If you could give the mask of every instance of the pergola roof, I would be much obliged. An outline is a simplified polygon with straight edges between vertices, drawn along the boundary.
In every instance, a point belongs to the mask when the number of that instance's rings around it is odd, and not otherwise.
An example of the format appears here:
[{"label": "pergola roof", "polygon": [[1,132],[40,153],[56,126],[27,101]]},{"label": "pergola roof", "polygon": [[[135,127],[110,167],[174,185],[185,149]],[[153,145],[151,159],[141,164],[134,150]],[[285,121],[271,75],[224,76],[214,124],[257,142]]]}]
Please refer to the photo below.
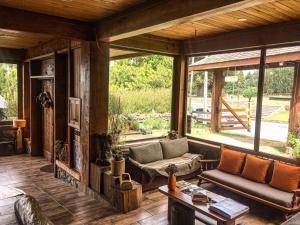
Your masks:
[{"label": "pergola roof", "polygon": [[[206,56],[202,59],[194,63],[189,66],[189,71],[194,71],[198,70],[211,69],[221,68],[234,67],[242,66],[259,65],[260,50],[254,50],[252,51],[237,52],[231,53],[217,54]],[[288,47],[269,49],[267,51],[267,56],[266,63],[282,62],[300,60],[300,46],[296,46],[292,47]]]}]

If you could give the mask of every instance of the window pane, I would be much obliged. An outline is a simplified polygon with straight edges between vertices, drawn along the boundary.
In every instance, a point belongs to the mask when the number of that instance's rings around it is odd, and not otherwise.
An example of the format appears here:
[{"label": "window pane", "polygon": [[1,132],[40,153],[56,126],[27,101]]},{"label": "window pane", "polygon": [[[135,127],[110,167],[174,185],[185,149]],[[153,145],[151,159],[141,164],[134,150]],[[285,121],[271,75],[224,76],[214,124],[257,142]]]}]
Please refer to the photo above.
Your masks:
[{"label": "window pane", "polygon": [[18,106],[17,95],[18,97],[17,88],[17,65],[15,64],[6,64],[0,63],[0,121],[11,120],[17,118],[18,114]]},{"label": "window pane", "polygon": [[[266,152],[272,154],[288,157],[294,157],[296,152],[299,133],[298,131],[299,111],[296,106],[299,99],[291,104],[291,100],[293,95],[293,89],[295,72],[298,65],[300,47],[296,46],[297,47],[289,47],[272,49],[268,49],[266,53],[266,64],[264,84],[264,88],[262,110],[262,117],[260,139],[260,151]],[[289,118],[291,119],[290,123],[295,124],[290,127],[291,131],[289,136]],[[287,141],[288,135],[290,144]],[[295,89],[298,90],[299,86]],[[298,146],[298,147],[300,151],[300,146]]]},{"label": "window pane", "polygon": [[119,112],[122,132],[121,139],[126,141],[166,136],[170,129],[171,107],[171,97],[173,69],[173,57],[155,55],[111,61],[110,69],[109,104],[109,109],[110,119]]},{"label": "window pane", "polygon": [[187,134],[191,136],[212,141],[250,149],[254,149],[254,132],[256,105],[258,74],[260,51],[249,51],[245,52],[239,52],[222,54],[210,55],[203,57],[191,58],[190,62],[188,82],[187,117]]}]

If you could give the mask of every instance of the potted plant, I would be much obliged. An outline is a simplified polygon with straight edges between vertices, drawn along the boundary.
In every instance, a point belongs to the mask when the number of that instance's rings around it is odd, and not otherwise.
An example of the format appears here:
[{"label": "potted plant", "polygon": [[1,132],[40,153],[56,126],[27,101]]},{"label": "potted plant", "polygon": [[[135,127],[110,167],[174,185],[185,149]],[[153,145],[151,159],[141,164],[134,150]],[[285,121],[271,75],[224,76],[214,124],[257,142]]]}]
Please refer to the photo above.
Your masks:
[{"label": "potted plant", "polygon": [[168,175],[168,186],[170,191],[174,191],[176,188],[176,178],[175,173],[178,172],[177,166],[175,164],[172,164],[168,165],[168,166],[165,171]]},{"label": "potted plant", "polygon": [[125,160],[123,157],[123,153],[120,146],[121,145],[120,138],[123,125],[123,119],[121,116],[121,110],[120,97],[117,104],[115,108],[110,116],[110,128],[109,126],[110,131],[109,135],[111,136],[111,154],[112,158],[111,162],[112,166],[112,172],[113,176],[121,176],[125,171]]}]

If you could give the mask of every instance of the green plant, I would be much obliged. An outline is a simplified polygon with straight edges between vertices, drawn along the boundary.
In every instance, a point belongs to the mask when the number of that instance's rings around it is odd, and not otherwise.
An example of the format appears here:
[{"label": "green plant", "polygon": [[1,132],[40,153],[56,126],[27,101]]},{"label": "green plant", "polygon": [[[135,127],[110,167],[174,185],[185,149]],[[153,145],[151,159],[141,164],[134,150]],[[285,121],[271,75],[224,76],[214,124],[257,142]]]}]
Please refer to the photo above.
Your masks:
[{"label": "green plant", "polygon": [[247,98],[250,103],[251,99],[251,98],[256,96],[257,92],[257,88],[255,87],[250,87],[246,89],[244,89],[242,93],[243,97]]},{"label": "green plant", "polygon": [[300,142],[297,142],[297,143],[294,148],[293,153],[295,158],[300,159]]},{"label": "green plant", "polygon": [[300,140],[297,134],[293,132],[289,132],[288,135],[287,142],[288,140],[288,145],[292,147],[294,149],[299,142],[300,144]]}]

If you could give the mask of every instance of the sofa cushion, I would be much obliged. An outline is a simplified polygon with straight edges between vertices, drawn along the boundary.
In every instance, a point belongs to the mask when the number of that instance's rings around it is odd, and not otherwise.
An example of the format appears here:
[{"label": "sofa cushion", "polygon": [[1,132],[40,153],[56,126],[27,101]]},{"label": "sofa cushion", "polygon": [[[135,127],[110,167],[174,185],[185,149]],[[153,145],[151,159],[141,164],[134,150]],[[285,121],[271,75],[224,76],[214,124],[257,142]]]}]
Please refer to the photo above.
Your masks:
[{"label": "sofa cushion", "polygon": [[189,149],[187,139],[186,137],[182,138],[168,141],[164,141],[160,142],[162,147],[163,154],[163,158],[165,159],[169,159],[179,157],[189,152]]},{"label": "sofa cushion", "polygon": [[136,161],[143,164],[153,162],[158,161],[163,159],[163,155],[162,150],[160,143],[153,143],[155,144],[151,144],[134,147],[130,147],[130,156]]},{"label": "sofa cushion", "polygon": [[246,158],[246,162],[242,173],[242,176],[251,180],[261,183],[265,183],[265,179],[269,166],[271,162],[270,160],[261,159],[261,158],[251,155],[248,154]]},{"label": "sofa cushion", "polygon": [[259,183],[249,180],[239,176],[230,174],[217,169],[215,170],[211,170],[203,172],[202,175],[205,178],[207,178],[217,182],[228,186],[244,192],[261,198],[285,207],[292,207],[293,193],[283,191],[273,188],[267,184]]},{"label": "sofa cushion", "polygon": [[287,164],[276,161],[274,164],[274,169],[272,179],[270,183],[270,185],[276,188],[286,191],[291,192],[297,189],[298,187],[300,176],[300,167],[288,165]]},{"label": "sofa cushion", "polygon": [[219,169],[226,172],[234,174],[239,174],[241,170],[242,165],[246,154],[236,151],[221,147],[222,148],[221,153],[220,164],[219,162],[218,169]]}]

